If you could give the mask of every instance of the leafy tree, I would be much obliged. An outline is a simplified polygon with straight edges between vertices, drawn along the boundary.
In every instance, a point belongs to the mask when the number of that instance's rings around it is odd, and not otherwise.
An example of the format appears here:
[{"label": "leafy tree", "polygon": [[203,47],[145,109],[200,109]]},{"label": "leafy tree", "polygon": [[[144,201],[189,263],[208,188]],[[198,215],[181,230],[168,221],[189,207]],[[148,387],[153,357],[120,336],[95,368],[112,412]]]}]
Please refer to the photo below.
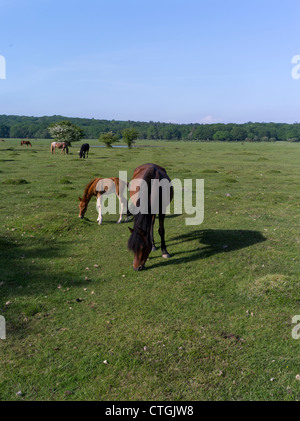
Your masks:
[{"label": "leafy tree", "polygon": [[118,136],[110,131],[110,132],[100,134],[99,141],[104,143],[106,147],[111,148],[113,143],[118,142]]},{"label": "leafy tree", "polygon": [[66,120],[60,122],[52,123],[48,128],[48,130],[52,138],[59,142],[65,142],[69,145],[71,145],[71,142],[75,142],[79,141],[84,137],[84,133],[82,129],[79,127]]},{"label": "leafy tree", "polygon": [[231,136],[233,140],[242,141],[243,139],[244,141],[247,136],[247,131],[243,128],[239,126],[236,126],[232,128],[231,132]]},{"label": "leafy tree", "polygon": [[132,145],[137,138],[138,136],[138,132],[136,129],[132,128],[128,128],[124,130],[123,129],[122,135],[124,139],[128,146],[129,149],[130,147],[131,149]]},{"label": "leafy tree", "polygon": [[151,124],[148,128],[147,133],[147,138],[150,139],[156,139],[158,138],[158,134],[157,127],[155,125]]},{"label": "leafy tree", "polygon": [[218,131],[213,135],[213,139],[216,140],[222,141],[229,140],[230,138],[230,133],[228,131],[224,131],[224,130],[222,131]]},{"label": "leafy tree", "polygon": [[5,125],[0,125],[0,137],[5,138],[9,138],[10,134],[10,127]]},{"label": "leafy tree", "polygon": [[[49,125],[56,125],[67,120],[74,125],[80,127],[85,133],[85,138],[90,139],[99,138],[100,133],[106,133],[112,131],[120,138],[125,129],[133,128],[138,131],[138,138],[143,139],[191,140],[202,141],[209,141],[214,139],[230,141],[249,141],[258,142],[265,138],[271,140],[286,141],[292,139],[300,139],[300,123],[289,124],[285,123],[258,123],[248,122],[244,124],[223,123],[203,124],[196,123],[192,124],[180,124],[157,122],[143,122],[108,120],[81,118],[67,118],[59,115],[38,117],[30,117],[14,115],[0,115],[0,138],[14,138],[50,138],[50,134],[48,130]],[[229,133],[226,137],[217,132],[226,132]]]}]

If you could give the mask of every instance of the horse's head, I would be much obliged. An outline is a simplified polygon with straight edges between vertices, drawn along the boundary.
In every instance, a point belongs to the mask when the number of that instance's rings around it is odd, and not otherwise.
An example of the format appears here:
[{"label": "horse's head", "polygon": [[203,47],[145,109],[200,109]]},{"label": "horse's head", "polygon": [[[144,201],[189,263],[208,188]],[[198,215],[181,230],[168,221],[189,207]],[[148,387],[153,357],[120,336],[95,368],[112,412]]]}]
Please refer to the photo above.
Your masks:
[{"label": "horse's head", "polygon": [[78,198],[80,202],[79,205],[79,218],[83,218],[87,210],[88,202],[83,200],[83,199],[79,197],[80,198]]},{"label": "horse's head", "polygon": [[131,235],[128,241],[128,246],[129,250],[133,251],[134,254],[133,267],[135,271],[140,271],[145,268],[145,264],[151,251],[151,243],[149,235],[145,231],[140,228],[136,230],[129,228]]}]

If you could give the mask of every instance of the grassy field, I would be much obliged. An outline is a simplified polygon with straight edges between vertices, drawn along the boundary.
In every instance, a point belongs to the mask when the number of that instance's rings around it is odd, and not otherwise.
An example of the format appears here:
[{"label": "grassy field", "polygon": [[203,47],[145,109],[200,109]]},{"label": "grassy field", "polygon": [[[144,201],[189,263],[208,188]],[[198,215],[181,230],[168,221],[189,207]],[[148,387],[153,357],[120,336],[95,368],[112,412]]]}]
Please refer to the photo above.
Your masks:
[{"label": "grassy field", "polygon": [[[300,233],[299,222],[300,198],[299,179],[300,145],[285,143],[268,144],[163,142],[152,143],[156,148],[112,149],[92,148],[89,159],[78,160],[78,146],[72,146],[70,155],[50,155],[50,140],[32,141],[33,147],[21,146],[18,140],[8,140],[0,145],[1,225],[0,315],[5,316],[7,327],[6,340],[0,340],[0,400],[300,400],[300,381],[295,379],[300,372],[300,341],[292,338],[292,317],[300,313],[299,281],[300,277],[299,251]],[[132,255],[126,250],[130,223],[116,224],[117,215],[104,215],[102,227],[97,225],[96,200],[91,201],[85,220],[78,219],[78,199],[88,181],[95,177],[118,176],[120,170],[127,170],[130,177],[135,167],[145,162],[153,162],[165,167],[171,178],[203,178],[205,182],[205,219],[201,226],[185,226],[186,215],[171,215],[166,218],[166,240],[171,259],[162,260],[159,250],[151,254],[145,271],[135,273],[132,268]],[[155,235],[157,246],[159,242],[156,223]]]}]

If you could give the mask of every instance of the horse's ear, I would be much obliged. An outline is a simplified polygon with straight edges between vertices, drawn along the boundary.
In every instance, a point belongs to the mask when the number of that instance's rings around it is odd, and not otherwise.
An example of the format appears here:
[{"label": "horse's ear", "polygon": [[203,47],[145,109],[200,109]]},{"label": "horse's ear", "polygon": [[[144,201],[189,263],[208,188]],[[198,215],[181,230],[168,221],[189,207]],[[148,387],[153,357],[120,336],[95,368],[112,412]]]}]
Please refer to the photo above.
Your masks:
[{"label": "horse's ear", "polygon": [[139,232],[142,237],[145,237],[146,235],[146,233],[143,229],[139,228]]},{"label": "horse's ear", "polygon": [[82,198],[78,197],[78,198],[81,203],[82,199]]},{"label": "horse's ear", "polygon": [[128,227],[128,228],[130,232],[131,233],[135,232],[134,231],[131,227]]}]

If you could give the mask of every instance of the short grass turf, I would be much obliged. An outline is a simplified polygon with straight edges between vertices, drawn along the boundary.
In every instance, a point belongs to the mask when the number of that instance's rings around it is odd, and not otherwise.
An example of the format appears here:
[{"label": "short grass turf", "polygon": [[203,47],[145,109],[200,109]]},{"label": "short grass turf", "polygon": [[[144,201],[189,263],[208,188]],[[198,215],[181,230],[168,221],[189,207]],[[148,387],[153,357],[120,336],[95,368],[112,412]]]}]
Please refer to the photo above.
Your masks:
[{"label": "short grass turf", "polygon": [[[140,142],[141,148],[91,148],[89,158],[81,161],[78,156],[79,146],[74,144],[69,155],[50,154],[50,140],[32,140],[32,148],[20,145],[20,140],[6,140],[0,147],[1,222],[0,227],[1,272],[0,277],[0,313],[6,320],[6,340],[0,340],[0,400],[300,400],[300,381],[295,378],[300,372],[300,341],[292,338],[292,317],[299,314],[299,245],[300,239],[299,216],[300,193],[299,184],[300,145],[285,143],[243,143]],[[118,176],[119,170],[128,171],[129,180],[135,167],[146,162],[153,162],[165,167],[171,179],[205,179],[205,219],[201,226],[185,226],[186,215],[171,215],[166,218],[166,241],[171,260],[162,259],[159,250],[151,254],[145,271],[137,273],[132,270],[132,255],[127,249],[130,223],[116,224],[118,215],[103,215],[103,226],[98,226],[94,199],[90,204],[84,221],[78,218],[78,198],[91,178]],[[156,222],[155,235],[157,246],[159,242]]]}]

